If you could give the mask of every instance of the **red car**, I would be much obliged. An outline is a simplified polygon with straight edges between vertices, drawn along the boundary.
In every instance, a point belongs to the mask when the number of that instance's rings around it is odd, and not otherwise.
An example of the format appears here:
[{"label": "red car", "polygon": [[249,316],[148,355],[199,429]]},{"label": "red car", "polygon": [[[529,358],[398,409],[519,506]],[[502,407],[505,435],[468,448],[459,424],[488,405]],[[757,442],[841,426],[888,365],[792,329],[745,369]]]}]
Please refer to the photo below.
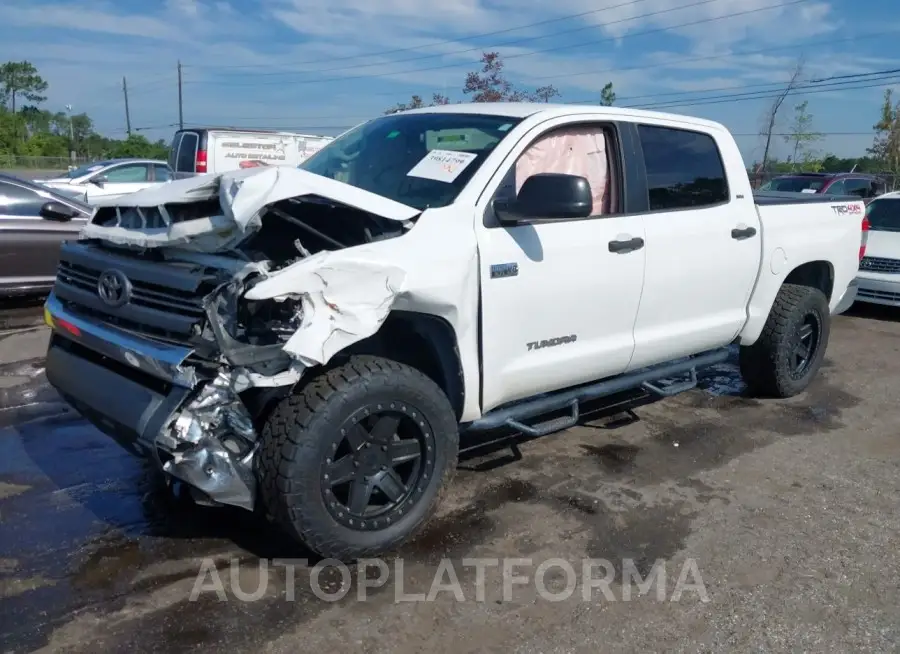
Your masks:
[{"label": "red car", "polygon": [[863,198],[866,202],[886,192],[886,181],[874,175],[859,173],[798,173],[778,176],[761,186],[760,191],[796,192],[816,194],[841,195],[855,195]]}]

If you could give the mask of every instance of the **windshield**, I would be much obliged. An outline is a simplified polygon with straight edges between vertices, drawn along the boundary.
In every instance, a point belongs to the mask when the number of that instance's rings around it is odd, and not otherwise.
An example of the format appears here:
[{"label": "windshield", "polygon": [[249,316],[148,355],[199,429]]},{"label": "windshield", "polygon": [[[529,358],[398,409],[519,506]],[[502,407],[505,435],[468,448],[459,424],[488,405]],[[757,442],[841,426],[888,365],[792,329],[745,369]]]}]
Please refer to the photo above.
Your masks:
[{"label": "windshield", "polygon": [[875,231],[879,231],[900,232],[900,198],[885,198],[872,201],[867,207],[867,215],[870,225],[870,230]]},{"label": "windshield", "polygon": [[73,179],[85,176],[91,173],[98,171],[106,166],[110,162],[94,162],[69,171],[65,176],[66,178]]},{"label": "windshield", "polygon": [[446,206],[454,201],[465,185],[495,147],[521,119],[488,115],[441,113],[386,115],[363,124],[332,141],[300,165],[301,169],[357,187],[421,210]]},{"label": "windshield", "polygon": [[799,177],[783,177],[772,179],[759,189],[765,191],[790,192],[800,192],[813,193],[817,192],[823,188],[826,180],[819,178],[797,176]]}]

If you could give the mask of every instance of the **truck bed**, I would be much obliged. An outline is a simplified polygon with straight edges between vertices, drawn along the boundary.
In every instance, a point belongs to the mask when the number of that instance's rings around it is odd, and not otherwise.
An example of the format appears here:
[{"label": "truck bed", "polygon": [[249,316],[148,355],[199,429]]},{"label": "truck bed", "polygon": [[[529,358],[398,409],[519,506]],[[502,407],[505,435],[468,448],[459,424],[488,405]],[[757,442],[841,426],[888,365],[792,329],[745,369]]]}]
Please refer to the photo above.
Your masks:
[{"label": "truck bed", "polygon": [[828,203],[854,201],[861,201],[860,197],[853,195],[840,195],[818,194],[795,192],[773,191],[754,191],[753,196],[756,204],[762,206],[805,203]]}]

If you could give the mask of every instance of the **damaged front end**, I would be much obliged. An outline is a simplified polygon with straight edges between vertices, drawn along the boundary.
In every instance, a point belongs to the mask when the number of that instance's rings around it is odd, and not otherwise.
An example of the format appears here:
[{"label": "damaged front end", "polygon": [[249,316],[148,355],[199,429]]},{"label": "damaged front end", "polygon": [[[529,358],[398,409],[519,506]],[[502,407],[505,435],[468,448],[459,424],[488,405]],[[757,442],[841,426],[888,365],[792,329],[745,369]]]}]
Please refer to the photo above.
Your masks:
[{"label": "damaged front end", "polygon": [[[67,351],[48,357],[48,376],[61,394],[101,429],[120,434],[136,434],[167,474],[195,489],[199,500],[253,509],[257,497],[253,461],[259,445],[258,424],[266,398],[289,392],[309,367],[324,364],[339,351],[375,333],[387,317],[405,281],[404,270],[388,264],[369,245],[405,234],[417,210],[302,171],[275,168],[244,171],[211,178],[179,181],[128,196],[97,210],[79,243],[64,246],[56,285],[47,305],[56,346]],[[96,374],[97,384],[121,389],[118,403],[146,403],[146,407],[119,415],[62,369],[81,359],[82,375]],[[116,278],[123,297],[109,303],[103,279]]]},{"label": "damaged front end", "polygon": [[169,451],[173,456],[162,465],[164,471],[201,492],[216,503],[232,505],[252,510],[255,502],[255,483],[252,466],[252,460],[258,445],[252,417],[239,395],[235,392],[233,382],[226,373],[222,373],[204,386],[197,396],[182,409],[169,427],[158,436],[157,441],[160,447]]}]

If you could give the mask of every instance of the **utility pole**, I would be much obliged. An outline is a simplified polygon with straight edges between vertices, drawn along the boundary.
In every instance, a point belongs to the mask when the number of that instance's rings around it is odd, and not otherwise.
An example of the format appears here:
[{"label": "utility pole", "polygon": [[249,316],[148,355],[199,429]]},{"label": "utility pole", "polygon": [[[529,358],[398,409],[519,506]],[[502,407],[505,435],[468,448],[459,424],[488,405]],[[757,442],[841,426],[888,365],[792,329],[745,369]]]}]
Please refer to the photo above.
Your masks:
[{"label": "utility pole", "polygon": [[76,155],[74,135],[74,129],[72,119],[72,105],[68,104],[65,107],[67,113],[69,126],[70,146],[70,159],[73,165],[76,159]]},{"label": "utility pole", "polygon": [[131,129],[130,115],[128,98],[127,83],[126,79],[123,75],[123,89],[125,109],[126,125],[126,131],[129,138],[132,134]]},{"label": "utility pole", "polygon": [[184,125],[183,120],[183,105],[182,82],[182,65],[179,59],[177,66],[178,78],[178,102],[179,124],[179,129],[183,129]]}]

